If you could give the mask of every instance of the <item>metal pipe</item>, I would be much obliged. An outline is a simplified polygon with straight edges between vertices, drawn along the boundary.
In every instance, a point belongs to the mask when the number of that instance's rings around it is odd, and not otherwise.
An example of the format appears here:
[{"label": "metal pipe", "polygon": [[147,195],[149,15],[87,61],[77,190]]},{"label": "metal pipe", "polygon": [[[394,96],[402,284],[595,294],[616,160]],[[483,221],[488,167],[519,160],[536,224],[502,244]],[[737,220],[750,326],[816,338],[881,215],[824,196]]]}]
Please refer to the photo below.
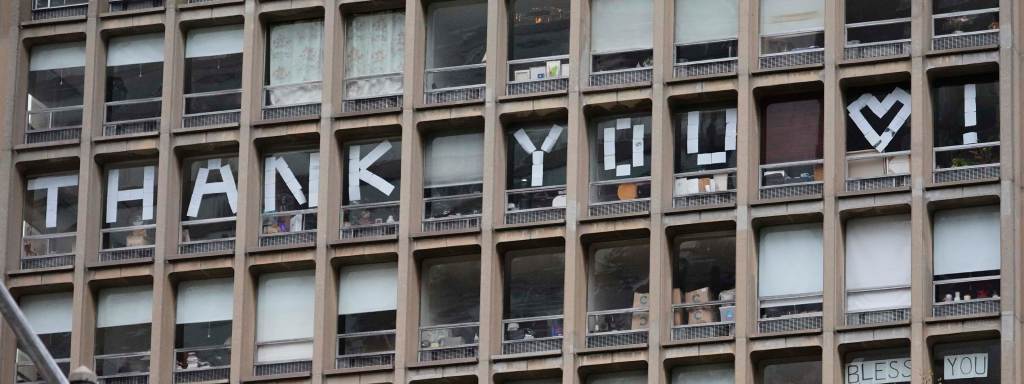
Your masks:
[{"label": "metal pipe", "polygon": [[40,339],[34,332],[5,285],[4,281],[0,278],[0,315],[13,330],[18,341],[19,348],[29,356],[47,383],[69,384],[69,383]]}]

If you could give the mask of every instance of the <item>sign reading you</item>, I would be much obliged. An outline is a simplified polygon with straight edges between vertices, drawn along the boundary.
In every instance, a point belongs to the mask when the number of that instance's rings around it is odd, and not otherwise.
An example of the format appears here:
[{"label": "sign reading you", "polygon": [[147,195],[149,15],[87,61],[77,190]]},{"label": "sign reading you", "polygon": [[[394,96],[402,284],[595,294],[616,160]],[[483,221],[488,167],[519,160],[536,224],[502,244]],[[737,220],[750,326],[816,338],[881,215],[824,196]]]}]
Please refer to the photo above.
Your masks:
[{"label": "sign reading you", "polygon": [[950,380],[988,377],[988,372],[989,362],[987,353],[976,353],[974,354],[950,355],[943,357],[943,379]]},{"label": "sign reading you", "polygon": [[898,383],[910,382],[912,374],[910,358],[897,358],[893,359],[866,361],[857,361],[846,364],[845,373],[845,380],[846,384],[875,384]]}]

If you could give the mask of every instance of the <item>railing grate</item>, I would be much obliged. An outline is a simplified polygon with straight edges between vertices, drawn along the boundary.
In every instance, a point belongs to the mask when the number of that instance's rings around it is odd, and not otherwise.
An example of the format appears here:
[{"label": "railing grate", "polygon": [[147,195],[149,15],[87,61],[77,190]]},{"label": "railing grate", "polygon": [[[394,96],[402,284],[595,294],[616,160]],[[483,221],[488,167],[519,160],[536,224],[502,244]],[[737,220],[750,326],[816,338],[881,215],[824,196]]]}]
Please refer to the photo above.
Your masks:
[{"label": "railing grate", "polygon": [[56,255],[41,257],[25,257],[21,258],[20,266],[22,270],[26,270],[61,267],[74,265],[75,254],[64,254],[62,255]]},{"label": "railing grate", "polygon": [[674,76],[677,78],[686,78],[737,73],[738,59],[730,59],[730,60],[707,62],[685,63],[679,63],[674,66]]},{"label": "railing grate", "polygon": [[61,18],[84,16],[87,14],[88,6],[86,3],[79,6],[72,6],[55,8],[33,9],[32,12],[32,20],[43,20]]},{"label": "railing grate", "polygon": [[910,312],[909,308],[903,308],[899,309],[895,309],[853,313],[846,313],[846,325],[860,325],[879,324],[896,323],[910,320]]},{"label": "railing grate", "polygon": [[478,349],[477,346],[463,346],[461,347],[455,347],[438,349],[424,350],[419,351],[418,356],[420,362],[433,361],[439,361],[472,358],[476,358]]},{"label": "railing grate", "polygon": [[959,35],[935,37],[932,38],[932,50],[937,51],[988,46],[994,46],[999,44],[999,32],[997,31],[983,33]]},{"label": "railing grate", "polygon": [[895,175],[893,176],[886,176],[871,178],[848,180],[846,182],[846,191],[851,192],[880,190],[909,187],[911,182],[911,175]]},{"label": "railing grate", "polygon": [[530,340],[526,340],[504,341],[502,345],[502,354],[509,355],[555,351],[561,351],[562,345],[562,339],[560,338],[554,338]]},{"label": "railing grate", "polygon": [[771,319],[762,319],[758,320],[758,333],[763,334],[767,334],[798,331],[811,330],[817,330],[822,328],[822,315],[815,316],[805,316],[789,318]]},{"label": "railing grate", "polygon": [[264,376],[284,374],[311,372],[312,368],[312,360],[303,360],[301,361],[295,361],[271,363],[256,363],[254,366],[254,372],[255,376]]},{"label": "railing grate", "polygon": [[316,239],[316,231],[308,231],[306,232],[301,232],[267,235],[260,235],[259,240],[259,246],[263,247],[288,245],[297,244],[306,244],[315,243]]},{"label": "railing grate", "polygon": [[198,128],[217,125],[238,124],[240,119],[240,111],[229,111],[227,112],[199,115],[184,116],[182,122],[183,128]]},{"label": "railing grate", "polygon": [[140,373],[142,374],[107,377],[102,377],[98,378],[98,384],[149,384],[149,373]]},{"label": "railing grate", "polygon": [[844,48],[844,56],[846,60],[854,60],[887,57],[898,57],[909,56],[910,52],[910,42],[890,42],[892,43],[877,44],[849,47]]},{"label": "railing grate", "polygon": [[601,73],[594,73],[589,76],[589,85],[593,87],[608,86],[639,83],[651,82],[653,75],[653,69],[649,68],[639,68],[630,70]]},{"label": "railing grate", "polygon": [[392,223],[390,224],[385,224],[361,226],[342,227],[340,231],[340,238],[345,239],[368,238],[395,236],[398,232],[398,223]]},{"label": "railing grate", "polygon": [[476,87],[429,91],[425,92],[425,104],[429,105],[468,101],[484,100],[485,90],[485,86],[478,86]]},{"label": "railing grate", "polygon": [[457,217],[435,220],[426,220],[422,222],[422,232],[442,232],[475,229],[479,228],[480,224],[480,216],[471,216],[469,217]]},{"label": "railing grate", "polygon": [[623,332],[588,334],[586,337],[586,348],[598,348],[622,346],[637,345],[642,345],[648,342],[648,330],[638,330],[640,331]]},{"label": "railing grate", "polygon": [[565,208],[550,208],[548,209],[543,209],[524,211],[513,211],[505,213],[505,224],[523,224],[541,222],[561,220],[565,218]]},{"label": "railing grate", "polygon": [[149,259],[153,258],[155,250],[155,246],[150,246],[143,248],[120,249],[104,250],[99,251],[99,262],[112,262]]},{"label": "railing grate", "polygon": [[733,191],[727,191],[723,192],[715,192],[695,194],[673,197],[673,208],[684,208],[710,206],[731,205],[736,203],[736,193]]},{"label": "railing grate", "polygon": [[80,139],[81,131],[81,127],[71,127],[67,128],[41,131],[27,131],[25,134],[25,144],[31,144],[71,140],[76,140]]},{"label": "railing grate", "polygon": [[376,111],[394,109],[403,107],[402,106],[403,95],[394,95],[390,96],[386,96],[362,99],[346,100],[342,100],[342,111],[347,113]]},{"label": "railing grate", "polygon": [[717,324],[705,324],[697,325],[677,326],[672,329],[672,340],[697,340],[733,336],[735,331],[735,323],[719,323]]},{"label": "railing grate", "polygon": [[338,356],[336,359],[336,368],[342,369],[349,368],[380,367],[391,367],[394,363],[394,352],[371,355],[349,356]]},{"label": "railing grate", "polygon": [[933,307],[932,313],[933,317],[947,317],[966,316],[982,314],[990,314],[999,313],[1000,309],[1000,299],[986,299],[984,300],[979,300],[956,302],[951,304],[945,303],[936,303]]},{"label": "railing grate", "polygon": [[104,124],[103,135],[106,136],[116,136],[138,134],[154,132],[158,132],[160,128],[160,122],[158,118],[154,120],[127,122],[122,123],[118,122],[109,122]]},{"label": "railing grate", "polygon": [[650,210],[650,200],[632,200],[630,201],[626,201],[610,203],[591,204],[588,211],[590,217],[594,217],[647,212]]},{"label": "railing grate", "polygon": [[182,370],[176,370],[173,375],[175,383],[199,383],[226,382],[230,376],[230,367],[216,367],[214,368],[203,368],[190,370],[186,369]]},{"label": "railing grate", "polygon": [[824,50],[815,50],[813,51],[803,51],[784,54],[765,56],[760,56],[760,69],[770,69],[824,64]]},{"label": "railing grate", "polygon": [[555,78],[553,79],[549,79],[510,83],[507,84],[506,93],[508,95],[522,95],[539,93],[564,91],[568,89],[569,78]]},{"label": "railing grate", "polygon": [[269,106],[265,106],[262,110],[262,119],[267,120],[284,119],[289,118],[304,117],[319,116],[321,112],[321,104],[317,103],[315,104],[309,104],[286,106],[277,107]]},{"label": "railing grate", "polygon": [[234,249],[235,241],[233,238],[224,240],[178,244],[178,253],[182,255],[217,252],[226,251],[230,251]]},{"label": "railing grate", "polygon": [[940,170],[935,170],[933,174],[933,179],[935,183],[944,183],[959,182],[1000,178],[1000,165],[992,165],[994,166],[972,167],[956,168]]},{"label": "railing grate", "polygon": [[145,9],[160,7],[164,6],[163,0],[110,0],[110,12],[114,12]]},{"label": "railing grate", "polygon": [[823,193],[823,185],[821,182],[812,184],[789,185],[765,187],[761,187],[759,191],[759,198],[763,200],[797,197],[820,195]]}]

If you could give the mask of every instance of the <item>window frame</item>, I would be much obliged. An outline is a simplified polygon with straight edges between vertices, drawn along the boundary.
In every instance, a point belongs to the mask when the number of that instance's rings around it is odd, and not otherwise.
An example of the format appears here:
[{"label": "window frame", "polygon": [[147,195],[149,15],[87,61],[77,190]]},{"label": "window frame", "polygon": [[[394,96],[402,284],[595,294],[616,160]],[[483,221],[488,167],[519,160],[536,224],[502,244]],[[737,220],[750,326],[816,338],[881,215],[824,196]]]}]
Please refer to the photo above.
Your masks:
[{"label": "window frame", "polygon": [[[930,18],[929,26],[932,39],[956,36],[964,36],[1000,32],[1000,26],[998,26],[1000,9],[998,6],[993,8],[980,8],[971,10],[942,13],[933,13]],[[936,25],[940,19],[945,19],[959,17],[967,17],[981,15],[991,13],[996,13],[996,27],[984,30],[956,33],[936,35]],[[930,0],[934,5],[934,0]]]},{"label": "window frame", "polygon": [[[21,213],[20,250],[19,254],[20,260],[49,258],[58,256],[73,255],[76,253],[76,246],[78,227],[77,213],[79,206],[79,195],[81,184],[78,171],[58,171],[46,173],[31,174],[23,178],[24,182],[23,187],[23,195],[20,213]],[[41,233],[37,235],[26,235],[26,227],[28,224],[26,221],[27,212],[31,206],[26,202],[32,192],[28,190],[28,181],[46,177],[61,177],[63,176],[75,176],[78,180],[75,186],[75,230],[69,232]],[[27,255],[25,249],[27,241],[38,240],[47,240],[51,239],[55,240],[60,238],[70,238],[72,243],[72,248],[71,252],[63,253],[53,253],[49,252],[39,255]],[[59,187],[57,192],[59,200],[60,188],[71,188],[70,187]],[[60,211],[60,203],[58,199],[57,211]],[[45,207],[42,215],[45,217]]]},{"label": "window frame", "polygon": [[[281,21],[270,23],[266,27],[264,39],[266,47],[264,51],[264,78],[261,93],[261,107],[266,108],[283,108],[322,104],[323,92],[322,85],[323,81],[325,44],[324,32],[326,32],[323,18],[308,18],[295,20]],[[320,65],[319,80],[312,80],[293,83],[278,84],[274,85],[270,84],[272,75],[270,73],[272,69],[271,60],[274,48],[271,43],[273,31],[275,27],[287,25],[305,24],[306,23],[319,24],[321,33],[320,46]],[[310,101],[291,103],[275,104],[271,102],[271,96],[272,91],[277,89],[302,88],[315,88],[319,94],[316,101]]]},{"label": "window frame", "polygon": [[[901,17],[851,23],[844,20],[843,35],[844,33],[844,48],[854,48],[872,46],[883,45],[895,43],[910,43],[913,38],[896,39],[867,43],[851,43],[848,30],[858,28],[883,26],[903,24],[909,24],[912,20],[911,16]],[[847,1],[845,6],[849,6],[850,1]],[[905,0],[909,3],[913,0]]]},{"label": "window frame", "polygon": [[[260,176],[260,221],[259,238],[268,238],[309,233],[315,234],[317,230],[317,220],[319,208],[319,201],[315,207],[310,207],[313,191],[310,186],[313,175],[308,173],[310,155],[316,153],[319,159],[320,147],[286,148],[266,152],[259,157],[261,175]],[[285,211],[277,209],[277,201],[273,211],[266,211],[266,185],[270,181],[266,180],[267,173],[266,162],[268,158],[289,155],[302,155],[307,155],[306,181],[304,187],[302,180],[297,180],[301,188],[305,191],[306,199],[305,208]],[[299,230],[294,230],[290,220],[287,231],[266,233],[268,220],[278,221],[278,228],[280,228],[279,218],[291,216],[293,221],[295,217],[301,217],[301,225]],[[279,196],[283,193],[289,196],[293,194],[287,187],[282,190],[275,187],[275,195]],[[275,170],[273,174],[275,186],[280,180],[280,174]],[[319,175],[317,175],[317,186],[320,184]],[[319,200],[319,191],[317,190],[317,199]],[[308,226],[312,220],[312,229]]]},{"label": "window frame", "polygon": [[[237,212],[234,216],[205,219],[196,219],[186,220],[181,217],[185,216],[188,205],[182,201],[181,215],[179,215],[178,226],[180,233],[177,241],[179,245],[207,243],[211,243],[230,240],[234,240],[237,236]],[[187,241],[183,240],[186,226],[215,224],[228,222],[234,222],[235,232],[235,237],[201,240],[193,240]],[[184,158],[181,162],[183,166],[183,171],[195,163],[215,159],[225,160],[227,158],[234,158],[236,161],[236,169],[239,157],[238,154],[229,154],[218,154],[204,155]],[[184,187],[191,181],[185,180],[193,177],[190,173],[186,175],[183,173],[182,187],[183,189],[181,196],[184,199],[186,195],[191,196],[192,190],[184,191]],[[200,199],[200,206],[205,197]],[[237,190],[237,176],[235,181]],[[192,187],[193,191],[195,187],[193,183]],[[237,168],[235,171],[237,175]]]},{"label": "window frame", "polygon": [[[158,182],[160,170],[160,166],[157,160],[140,160],[126,162],[111,163],[101,167],[102,172],[101,197],[105,207],[109,192],[108,187],[110,171],[114,169],[122,170],[132,168],[142,169],[144,180],[144,168],[150,166],[154,167],[153,194],[152,198],[154,202],[152,224],[118,226],[114,223],[106,223],[106,208],[100,220],[101,224],[99,232],[100,252],[109,251],[133,251],[149,249],[156,249],[157,216],[156,207],[159,188]],[[129,232],[131,237],[138,234],[130,234],[137,231],[144,231],[146,237],[152,236],[149,244],[143,245],[108,248],[104,246],[104,237],[112,233]],[[141,201],[139,209],[143,209],[144,200],[130,200],[133,201]]]}]

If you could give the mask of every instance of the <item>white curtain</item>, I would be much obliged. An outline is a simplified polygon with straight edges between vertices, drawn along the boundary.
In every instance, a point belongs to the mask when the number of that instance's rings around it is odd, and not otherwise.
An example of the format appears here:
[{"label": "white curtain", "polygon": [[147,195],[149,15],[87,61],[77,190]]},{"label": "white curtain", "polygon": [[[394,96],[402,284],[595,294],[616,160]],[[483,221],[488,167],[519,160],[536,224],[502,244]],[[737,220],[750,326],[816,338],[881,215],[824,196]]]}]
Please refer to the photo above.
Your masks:
[{"label": "white curtain", "polygon": [[822,229],[820,223],[766,227],[760,230],[758,269],[758,295],[762,298],[774,296],[816,294],[822,292],[823,282],[823,258]]},{"label": "white curtain", "polygon": [[163,62],[164,35],[160,33],[152,33],[150,34],[122,36],[111,38],[108,46],[107,59],[107,67],[114,66],[148,63]]},{"label": "white curtain", "polygon": [[[308,270],[265,274],[260,276],[257,295],[256,342],[261,343],[301,339],[312,339],[314,332],[314,271]],[[308,359],[312,356],[312,340],[302,342],[261,346],[257,349],[257,362],[272,361]]]},{"label": "white curtain", "polygon": [[[850,219],[846,225],[845,251],[846,267],[846,287],[848,291],[865,290],[875,290],[871,292],[847,292],[847,311],[858,311],[908,307],[911,300],[910,286],[911,282],[911,225],[909,215],[891,215],[885,216]],[[896,289],[877,290],[883,288],[894,288]]]},{"label": "white curtain", "polygon": [[176,324],[184,324],[232,320],[233,300],[233,287],[231,278],[183,281],[178,285],[177,294]]},{"label": "white curtain", "polygon": [[651,49],[653,45],[653,0],[591,0],[591,52],[595,54],[624,51]]},{"label": "white curtain", "polygon": [[732,39],[736,38],[738,34],[738,25],[739,13],[738,0],[676,0],[675,19],[675,44],[687,44]]},{"label": "white curtain", "polygon": [[278,24],[271,27],[269,35],[269,59],[268,82],[270,86],[296,85],[269,89],[270,105],[287,105],[319,102],[321,97],[321,87],[320,83],[304,84],[310,82],[319,82],[322,78],[323,20],[316,20]]},{"label": "white curtain", "polygon": [[185,57],[190,58],[212,56],[241,53],[243,49],[243,26],[239,24],[235,25],[230,25],[195,29],[188,31],[186,40]]},{"label": "white curtain", "polygon": [[366,264],[341,267],[339,282],[339,295],[338,310],[340,315],[365,313],[397,309],[397,262],[386,263]]},{"label": "white curtain", "polygon": [[20,298],[19,305],[33,331],[37,334],[46,334],[72,332],[72,292],[66,292],[46,294],[27,295]]},{"label": "white curtain", "polygon": [[734,367],[732,363],[724,363],[720,364],[712,364],[690,365],[678,367],[672,370],[671,384],[733,384],[735,379],[734,372]]},{"label": "white curtain", "polygon": [[483,132],[453,135],[437,136],[430,138],[426,146],[424,157],[424,186],[429,187],[470,183],[478,183],[482,181],[483,161]]},{"label": "white curtain", "polygon": [[148,286],[129,286],[103,289],[99,291],[96,326],[99,328],[152,323],[152,288]]},{"label": "white curtain", "polygon": [[934,275],[938,275],[984,271],[1000,269],[1000,229],[999,206],[986,206],[937,211],[934,215],[933,232]]},{"label": "white curtain", "polygon": [[822,30],[824,26],[824,0],[761,0],[761,35],[763,36],[793,33],[804,31]]},{"label": "white curtain", "polygon": [[404,61],[404,13],[388,11],[354,15],[350,20],[347,30],[345,56],[345,78],[350,79],[359,77],[363,79],[348,80],[345,84],[345,96],[349,99],[354,99],[396,94],[401,93],[403,89],[402,76]]},{"label": "white curtain", "polygon": [[71,42],[67,43],[48,44],[36,46],[31,49],[30,60],[30,71],[36,71],[65,68],[85,67],[85,42]]},{"label": "white curtain", "polygon": [[647,382],[647,376],[646,371],[626,371],[622,372],[617,372],[594,374],[588,375],[586,381],[587,384],[643,384]]}]

